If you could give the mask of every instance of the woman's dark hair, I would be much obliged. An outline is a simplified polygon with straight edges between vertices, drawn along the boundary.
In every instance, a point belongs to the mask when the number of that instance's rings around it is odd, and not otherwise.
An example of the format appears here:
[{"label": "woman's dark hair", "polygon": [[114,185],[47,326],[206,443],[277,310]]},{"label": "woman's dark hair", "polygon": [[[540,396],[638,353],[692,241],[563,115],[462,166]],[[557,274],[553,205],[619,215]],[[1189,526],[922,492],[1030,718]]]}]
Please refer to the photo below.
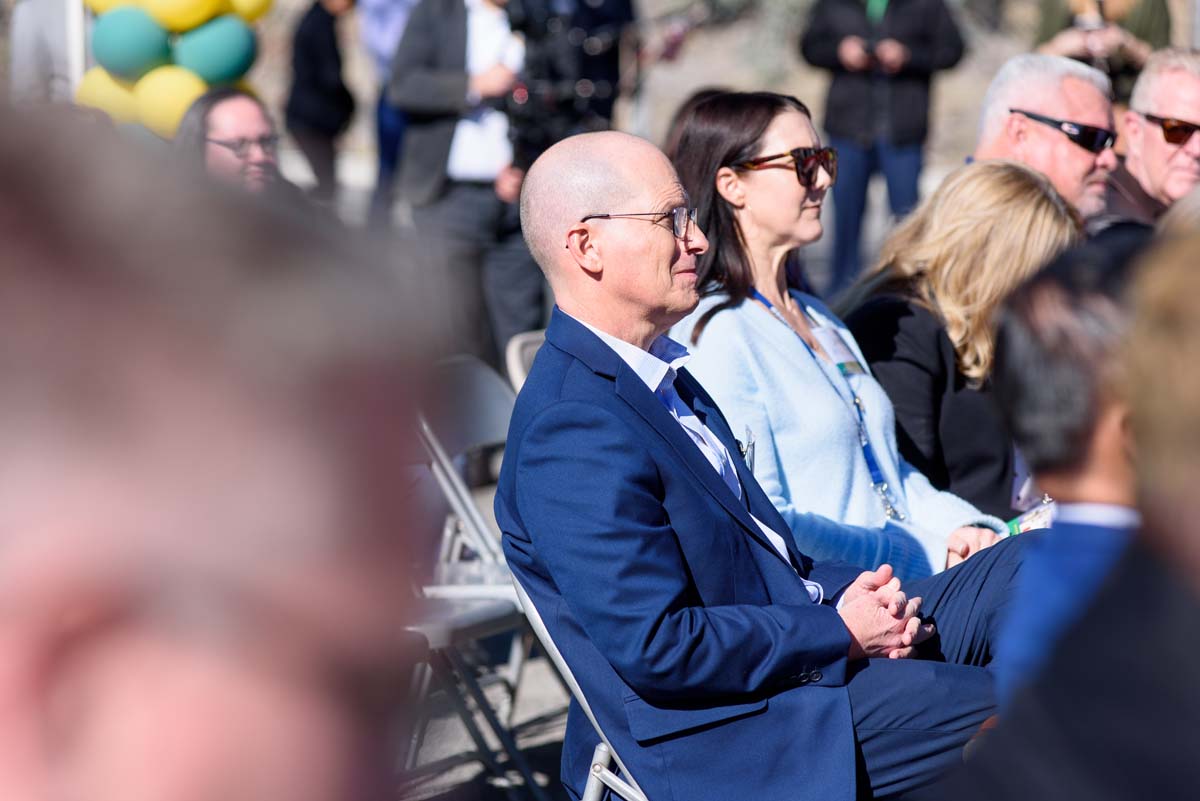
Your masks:
[{"label": "woman's dark hair", "polygon": [[717,192],[715,181],[718,170],[756,157],[763,137],[771,122],[781,113],[795,110],[811,118],[808,108],[796,97],[769,92],[726,92],[711,96],[696,105],[682,126],[673,160],[681,181],[698,211],[697,223],[714,245],[697,261],[699,288],[702,296],[724,291],[730,297],[703,314],[693,329],[692,343],[697,342],[709,320],[720,311],[738,306],[749,296],[753,287],[753,278],[744,240],[732,208]]},{"label": "woman's dark hair", "polygon": [[183,116],[171,146],[181,157],[184,162],[197,164],[203,168],[210,116],[215,107],[228,100],[235,98],[246,98],[257,104],[268,120],[273,119],[260,99],[241,89],[229,86],[222,86],[211,89],[196,99]]}]

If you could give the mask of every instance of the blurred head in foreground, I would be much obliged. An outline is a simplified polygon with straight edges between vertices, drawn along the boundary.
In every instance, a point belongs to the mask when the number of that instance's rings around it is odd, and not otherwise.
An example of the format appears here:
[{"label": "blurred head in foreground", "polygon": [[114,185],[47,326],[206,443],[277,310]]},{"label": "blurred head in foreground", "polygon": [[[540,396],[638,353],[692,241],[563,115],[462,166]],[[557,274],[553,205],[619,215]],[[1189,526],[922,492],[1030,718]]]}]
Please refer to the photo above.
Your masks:
[{"label": "blurred head in foreground", "polygon": [[1200,535],[1196,523],[1200,500],[1196,488],[1200,473],[1200,380],[1195,369],[1200,353],[1200,318],[1194,308],[1195,293],[1200,291],[1200,273],[1195,266],[1200,237],[1194,234],[1171,240],[1156,250],[1141,268],[1133,293],[1135,317],[1126,346],[1127,375],[1124,382],[1132,410],[1133,429],[1139,445],[1138,479],[1140,504],[1148,522],[1147,535],[1191,581],[1193,589],[1200,593]]},{"label": "blurred head in foreground", "polygon": [[1125,293],[1137,258],[1150,237],[1145,228],[1110,228],[1102,242],[1092,241],[1065,252],[1014,291],[999,312],[994,390],[1007,425],[1041,490],[1063,503],[1103,503],[1134,506],[1134,451],[1119,356],[1132,320]]},{"label": "blurred head in foreground", "polygon": [[[386,733],[406,581],[400,573],[404,515],[387,483],[408,460],[404,415],[411,375],[397,321],[404,317],[392,284],[315,227],[300,227],[262,207],[173,175],[167,164],[148,164],[95,131],[80,139],[67,118],[29,121],[29,114],[0,126],[0,453],[0,797],[102,801],[340,801],[381,797],[387,781]],[[155,192],[147,191],[145,174],[156,175]]]}]

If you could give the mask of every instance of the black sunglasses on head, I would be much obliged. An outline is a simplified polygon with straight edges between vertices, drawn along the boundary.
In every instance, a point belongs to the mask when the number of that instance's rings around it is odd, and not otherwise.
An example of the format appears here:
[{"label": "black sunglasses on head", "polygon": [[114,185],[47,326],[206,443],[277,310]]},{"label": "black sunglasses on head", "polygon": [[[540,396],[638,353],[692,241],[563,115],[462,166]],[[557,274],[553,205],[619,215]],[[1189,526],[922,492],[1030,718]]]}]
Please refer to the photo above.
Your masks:
[{"label": "black sunglasses on head", "polygon": [[1143,112],[1137,112],[1148,121],[1157,124],[1161,129],[1166,142],[1173,145],[1183,145],[1200,129],[1200,125],[1174,118],[1166,118]]},{"label": "black sunglasses on head", "polygon": [[1098,154],[1112,147],[1117,135],[1112,131],[1107,129],[1054,118],[1036,113],[1014,108],[1009,108],[1010,113],[1020,114],[1030,119],[1056,129],[1063,133],[1070,141],[1094,154]]},{"label": "black sunglasses on head", "polygon": [[769,162],[786,157],[791,157],[799,183],[808,190],[816,185],[819,169],[824,169],[830,177],[831,184],[837,180],[837,154],[835,149],[830,147],[799,147],[783,153],[759,157],[732,165],[737,169],[752,170],[759,170],[781,165],[771,165]]}]

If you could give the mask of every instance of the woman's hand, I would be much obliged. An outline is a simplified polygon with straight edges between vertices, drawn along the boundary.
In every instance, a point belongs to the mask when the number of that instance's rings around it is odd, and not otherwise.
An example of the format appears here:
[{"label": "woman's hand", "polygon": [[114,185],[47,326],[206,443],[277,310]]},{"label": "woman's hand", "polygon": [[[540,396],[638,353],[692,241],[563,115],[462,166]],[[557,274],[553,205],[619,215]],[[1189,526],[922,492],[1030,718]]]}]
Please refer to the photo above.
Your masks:
[{"label": "woman's hand", "polygon": [[946,569],[953,567],[980,551],[991,546],[1003,538],[992,529],[970,526],[964,526],[952,532],[947,542],[947,550]]}]

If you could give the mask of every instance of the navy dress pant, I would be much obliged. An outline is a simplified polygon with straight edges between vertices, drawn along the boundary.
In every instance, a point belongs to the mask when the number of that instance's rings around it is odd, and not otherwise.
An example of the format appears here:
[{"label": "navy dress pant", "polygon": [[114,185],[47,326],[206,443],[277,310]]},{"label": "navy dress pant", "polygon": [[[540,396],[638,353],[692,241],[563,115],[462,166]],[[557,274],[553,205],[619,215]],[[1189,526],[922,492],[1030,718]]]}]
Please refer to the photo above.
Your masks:
[{"label": "navy dress pant", "polygon": [[919,647],[917,658],[905,660],[873,659],[858,662],[848,683],[860,760],[859,795],[864,798],[882,798],[900,795],[931,782],[946,770],[961,762],[961,749],[996,708],[993,677],[988,668],[1003,618],[1015,591],[1017,574],[1025,547],[1042,535],[1028,533],[1004,540],[950,570],[928,578],[909,582],[903,588],[909,597],[922,597],[922,617],[935,623],[939,634]]}]

